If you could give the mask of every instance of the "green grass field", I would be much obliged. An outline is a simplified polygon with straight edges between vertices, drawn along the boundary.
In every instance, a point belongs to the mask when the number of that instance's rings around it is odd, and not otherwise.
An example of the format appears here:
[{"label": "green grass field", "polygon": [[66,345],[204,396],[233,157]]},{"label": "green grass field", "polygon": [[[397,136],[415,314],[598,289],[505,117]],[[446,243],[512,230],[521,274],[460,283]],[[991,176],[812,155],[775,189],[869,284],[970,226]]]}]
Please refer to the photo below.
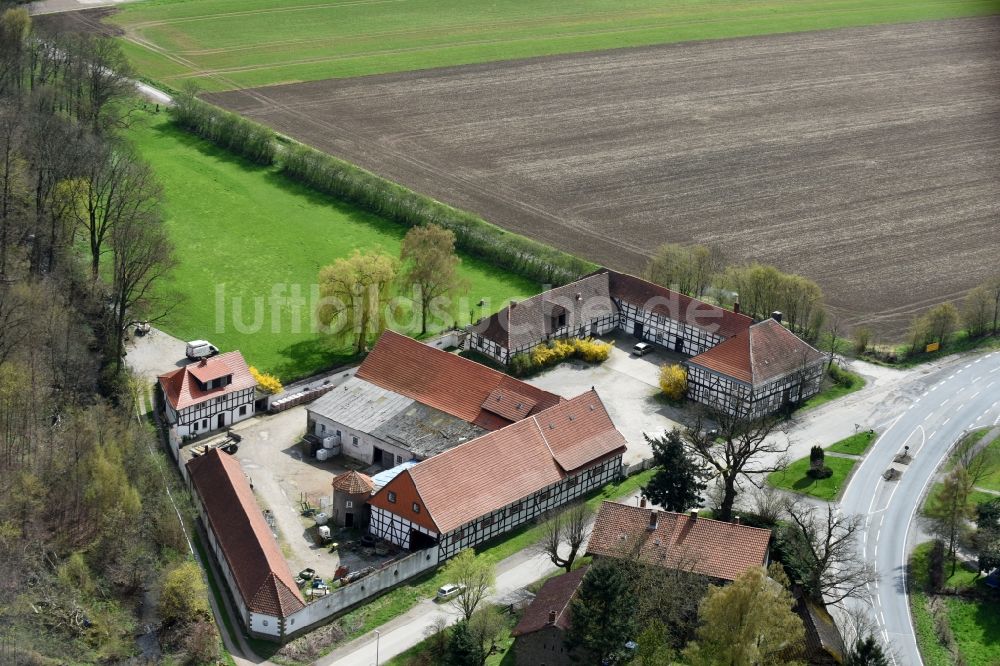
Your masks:
[{"label": "green grass field", "polygon": [[489,3],[460,0],[167,0],[150,0],[126,5],[110,20],[126,29],[128,55],[143,75],[177,89],[185,79],[194,79],[205,90],[224,90],[290,82],[337,78],[529,57],[675,42],[991,14],[1000,10],[997,0],[676,0],[668,3],[661,0],[495,0]]},{"label": "green grass field", "polygon": [[811,495],[827,501],[832,501],[837,497],[842,486],[856,464],[856,460],[828,456],[824,459],[826,466],[833,470],[833,476],[823,479],[811,479],[806,473],[810,466],[810,458],[806,457],[793,462],[786,469],[769,474],[767,478],[768,483],[774,487],[799,493]]},{"label": "green grass field", "polygon": [[873,431],[862,431],[841,440],[825,448],[833,452],[854,455],[862,455],[868,448],[878,435]]},{"label": "green grass field", "polygon": [[[397,257],[405,228],[299,186],[270,169],[253,166],[171,125],[166,114],[144,114],[128,133],[145,159],[150,162],[165,190],[167,222],[176,246],[179,264],[162,290],[181,295],[168,317],[156,325],[182,339],[207,338],[223,350],[240,349],[249,362],[286,380],[304,376],[348,359],[308,325],[313,310],[310,293],[320,267],[357,249],[381,247]],[[464,256],[461,271],[469,285],[466,304],[456,308],[460,323],[468,319],[470,309],[480,317],[479,299],[489,302],[482,312],[491,312],[511,298],[520,299],[537,293],[539,285],[472,258]],[[283,302],[276,310],[269,299],[276,284]],[[299,285],[302,301],[297,305],[286,297],[293,294],[292,285]],[[402,322],[394,328],[414,335],[419,329]],[[225,293],[220,307],[217,294]],[[448,322],[437,322],[438,329]]]}]

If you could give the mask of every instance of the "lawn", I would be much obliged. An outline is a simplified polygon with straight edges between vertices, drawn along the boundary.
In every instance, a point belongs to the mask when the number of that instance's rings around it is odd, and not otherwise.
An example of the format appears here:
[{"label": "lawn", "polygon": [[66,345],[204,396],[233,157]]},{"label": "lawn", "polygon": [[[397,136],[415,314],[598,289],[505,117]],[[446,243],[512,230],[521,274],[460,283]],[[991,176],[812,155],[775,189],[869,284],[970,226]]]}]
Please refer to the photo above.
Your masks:
[{"label": "lawn", "polygon": [[[931,600],[940,605],[938,613],[946,618],[961,657],[968,666],[994,666],[1000,658],[1000,598],[983,584],[983,578],[976,579],[974,573],[960,567],[956,573],[945,581],[945,587],[957,589],[962,595],[933,595],[928,589],[928,559],[931,543],[920,544],[913,552],[910,562],[911,591],[910,599],[918,645],[927,666],[945,666],[957,662],[951,652],[939,639]],[[950,564],[946,563],[945,573],[950,572]]]},{"label": "lawn", "polygon": [[[164,114],[142,114],[128,134],[152,166],[165,191],[167,224],[176,245],[177,266],[161,292],[178,296],[172,311],[156,326],[181,339],[207,338],[223,350],[240,349],[249,362],[288,381],[349,360],[344,350],[334,347],[309,324],[315,309],[314,287],[319,268],[358,249],[381,248],[397,257],[405,228],[295,184],[272,169],[254,166],[173,126]],[[468,320],[470,313],[492,312],[501,304],[538,293],[539,285],[465,255],[460,270],[470,287],[455,309],[460,324]],[[419,323],[403,315],[393,328],[412,335],[419,331]],[[439,329],[452,322],[436,321],[434,328]]]},{"label": "lawn", "polygon": [[838,374],[842,378],[841,382],[831,381],[829,375],[823,380],[828,384],[823,390],[805,401],[799,411],[805,411],[835,400],[864,388],[866,381],[861,375],[845,370],[840,370]]},{"label": "lawn", "polygon": [[828,451],[853,455],[862,455],[868,448],[878,435],[873,431],[870,430],[857,433],[841,440],[826,448]]},{"label": "lawn", "polygon": [[827,456],[824,463],[833,470],[833,476],[823,479],[811,479],[806,473],[810,466],[810,459],[806,457],[793,462],[786,469],[768,474],[767,482],[774,487],[799,493],[811,495],[830,502],[837,497],[843,484],[850,474],[857,460]]},{"label": "lawn", "polygon": [[126,52],[141,74],[176,89],[189,79],[208,90],[224,90],[282,83],[347,77],[632,46],[991,14],[998,12],[996,0],[756,0],[690,0],[666,3],[659,0],[566,0],[546,2],[531,0],[498,0],[472,3],[465,0],[198,0],[151,0],[122,6],[111,21],[126,29]]}]

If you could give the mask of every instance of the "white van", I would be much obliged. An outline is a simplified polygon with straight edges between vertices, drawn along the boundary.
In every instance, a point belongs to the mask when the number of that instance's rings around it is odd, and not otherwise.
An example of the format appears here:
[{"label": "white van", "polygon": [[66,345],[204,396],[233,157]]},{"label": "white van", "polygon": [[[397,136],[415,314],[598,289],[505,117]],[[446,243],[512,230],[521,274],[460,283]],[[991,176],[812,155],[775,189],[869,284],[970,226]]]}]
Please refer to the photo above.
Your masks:
[{"label": "white van", "polygon": [[210,357],[219,353],[218,349],[205,340],[195,340],[187,343],[186,348],[186,357],[193,360]]}]

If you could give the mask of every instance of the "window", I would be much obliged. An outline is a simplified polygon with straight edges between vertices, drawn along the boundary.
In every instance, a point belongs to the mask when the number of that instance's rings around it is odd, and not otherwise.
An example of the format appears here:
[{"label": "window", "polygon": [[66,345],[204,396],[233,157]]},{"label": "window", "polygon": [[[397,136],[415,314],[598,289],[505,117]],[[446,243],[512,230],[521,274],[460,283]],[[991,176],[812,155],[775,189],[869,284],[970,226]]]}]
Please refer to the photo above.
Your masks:
[{"label": "window", "polygon": [[486,517],[482,519],[481,524],[481,529],[485,529],[492,525],[494,521],[493,515]]},{"label": "window", "polygon": [[358,437],[356,436],[352,436],[352,442],[353,446],[357,447],[359,443]]},{"label": "window", "polygon": [[208,427],[208,419],[204,419],[202,422],[202,427],[203,429],[207,429]]},{"label": "window", "polygon": [[320,424],[320,434],[325,434],[326,430],[326,428],[325,424]]},{"label": "window", "polygon": [[389,491],[387,497],[389,503],[395,503],[396,501],[396,493],[392,491]]},{"label": "window", "polygon": [[346,500],[345,503],[345,508],[353,508],[353,501],[349,500]]},{"label": "window", "polygon": [[336,435],[339,439],[340,438],[342,433],[341,432],[340,430],[336,430]]},{"label": "window", "polygon": [[199,424],[196,420],[193,425],[193,429],[196,433],[199,429]]},{"label": "window", "polygon": [[240,406],[239,413],[240,417],[246,415],[247,408],[246,405],[242,405],[244,406]]},{"label": "window", "polygon": [[402,463],[402,457],[401,455],[397,455],[396,457],[396,461],[397,465]]},{"label": "window", "polygon": [[420,506],[418,503],[414,502],[412,504],[412,508],[413,512],[419,514],[420,512]]},{"label": "window", "polygon": [[567,481],[569,487],[573,487],[577,485],[578,481],[578,477],[574,476],[570,477]]},{"label": "window", "polygon": [[268,626],[268,620],[266,619],[262,620],[263,626]]}]

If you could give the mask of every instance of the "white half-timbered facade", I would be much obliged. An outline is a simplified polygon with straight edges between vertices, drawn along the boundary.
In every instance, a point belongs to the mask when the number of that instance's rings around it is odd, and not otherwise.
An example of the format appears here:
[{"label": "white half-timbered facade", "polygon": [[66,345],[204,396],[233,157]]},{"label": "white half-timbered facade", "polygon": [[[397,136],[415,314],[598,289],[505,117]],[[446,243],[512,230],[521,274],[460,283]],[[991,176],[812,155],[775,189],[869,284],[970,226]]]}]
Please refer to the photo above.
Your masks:
[{"label": "white half-timbered facade", "polygon": [[165,415],[168,423],[175,428],[179,437],[193,436],[224,428],[253,416],[257,384],[240,352],[234,351],[189,364],[172,372],[157,377],[164,399]]},{"label": "white half-timbered facade", "polygon": [[437,546],[441,559],[448,559],[463,549],[484,543],[621,476],[625,441],[611,422],[596,392],[591,391],[514,424],[447,451],[402,472],[372,497],[369,533],[413,551]]}]

